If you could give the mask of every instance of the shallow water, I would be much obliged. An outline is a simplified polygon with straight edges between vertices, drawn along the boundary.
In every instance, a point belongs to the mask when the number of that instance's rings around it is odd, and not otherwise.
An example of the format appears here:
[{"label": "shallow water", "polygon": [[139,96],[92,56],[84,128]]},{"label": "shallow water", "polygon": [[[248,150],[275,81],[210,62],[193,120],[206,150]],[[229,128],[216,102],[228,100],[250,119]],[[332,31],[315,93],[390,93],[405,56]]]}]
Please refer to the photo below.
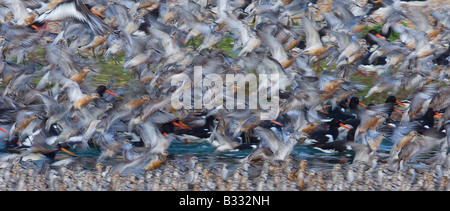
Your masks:
[{"label": "shallow water", "polygon": [[[172,163],[187,166],[188,160],[195,155],[200,163],[209,168],[216,166],[218,164],[227,164],[227,168],[230,170],[235,170],[240,164],[240,160],[244,158],[252,152],[252,149],[247,149],[239,151],[219,152],[214,151],[216,148],[212,146],[207,142],[199,143],[187,143],[179,141],[173,141],[168,150],[169,154],[168,160]],[[340,152],[328,153],[302,145],[296,145],[290,155],[297,164],[300,160],[308,160],[308,169],[319,170],[328,170],[332,169],[334,165],[338,163],[342,165],[351,164],[354,157],[354,152],[350,151],[346,152]],[[101,151],[91,148],[86,151],[80,152],[82,151],[71,150],[80,157],[78,158],[86,169],[94,169],[98,157]],[[392,144],[389,138],[384,139],[378,150],[378,155],[382,158],[388,158]],[[426,159],[431,158],[437,150],[433,150],[430,152],[419,156],[411,161],[410,163],[417,168],[425,168],[419,161]],[[59,152],[55,158],[55,162],[68,158],[68,155],[63,152]],[[109,160],[104,162],[105,165],[114,165],[121,161],[120,157],[115,160]],[[8,153],[2,151],[0,155],[4,155]],[[260,165],[263,163],[260,162],[253,165]]]},{"label": "shallow water", "polygon": [[[173,161],[183,164],[187,163],[190,157],[194,156],[198,157],[200,163],[201,163],[207,167],[211,167],[215,165],[223,163],[227,164],[228,168],[233,169],[241,164],[238,162],[253,151],[250,149],[238,151],[222,152],[215,152],[215,148],[206,142],[202,143],[172,143],[169,148],[170,158]],[[304,145],[296,145],[290,156],[296,161],[307,160],[309,169],[322,170],[332,169],[333,166],[338,163],[343,165],[352,163],[354,152],[344,152],[326,153],[319,150],[310,148]],[[379,151],[380,156],[385,156],[389,155],[390,146],[392,145],[388,139],[383,141]]]},{"label": "shallow water", "polygon": [[[215,148],[206,142],[200,143],[187,143],[173,142],[168,150],[170,154],[169,159],[174,162],[186,165],[190,157],[194,156],[198,157],[199,163],[202,163],[206,167],[211,167],[218,164],[225,163],[229,169],[234,169],[241,164],[238,162],[253,151],[250,149],[240,151],[222,152],[215,152]],[[339,163],[339,164],[343,165],[352,163],[354,156],[354,151],[328,153],[302,145],[296,145],[290,156],[296,161],[307,160],[308,162],[308,169],[321,170],[331,170],[335,164]],[[383,140],[377,152],[380,158],[384,159],[388,157],[393,144],[389,137]],[[427,153],[424,153],[416,158],[408,162],[418,168],[424,168],[420,162],[426,159],[432,158],[439,148],[438,146],[434,149]]]}]

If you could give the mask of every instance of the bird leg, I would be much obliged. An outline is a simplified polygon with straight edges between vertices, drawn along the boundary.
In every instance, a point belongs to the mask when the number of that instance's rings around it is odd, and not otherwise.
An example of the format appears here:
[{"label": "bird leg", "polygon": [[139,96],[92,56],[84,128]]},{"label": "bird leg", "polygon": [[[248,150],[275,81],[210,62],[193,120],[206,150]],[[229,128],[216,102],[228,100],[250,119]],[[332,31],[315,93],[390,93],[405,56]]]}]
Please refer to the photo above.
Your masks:
[{"label": "bird leg", "polygon": [[111,56],[111,57],[116,65],[120,64],[120,61],[116,58],[113,56]]},{"label": "bird leg", "polygon": [[23,59],[23,64],[26,65],[28,65],[27,57],[25,55]]},{"label": "bird leg", "polygon": [[317,72],[318,70],[319,72],[320,66],[319,62],[315,62],[314,65],[314,66],[313,70]]},{"label": "bird leg", "polygon": [[86,59],[87,57],[88,56],[84,56],[82,53],[81,51],[80,53],[80,48],[77,49],[78,55],[78,56]]},{"label": "bird leg", "polygon": [[303,112],[302,112],[305,118],[305,120],[309,123],[311,123],[308,118],[307,111],[303,110]]},{"label": "bird leg", "polygon": [[101,54],[103,57],[107,49],[103,46],[101,48]]},{"label": "bird leg", "polygon": [[244,131],[245,143],[248,144],[250,143],[248,131],[246,131],[245,133]]}]

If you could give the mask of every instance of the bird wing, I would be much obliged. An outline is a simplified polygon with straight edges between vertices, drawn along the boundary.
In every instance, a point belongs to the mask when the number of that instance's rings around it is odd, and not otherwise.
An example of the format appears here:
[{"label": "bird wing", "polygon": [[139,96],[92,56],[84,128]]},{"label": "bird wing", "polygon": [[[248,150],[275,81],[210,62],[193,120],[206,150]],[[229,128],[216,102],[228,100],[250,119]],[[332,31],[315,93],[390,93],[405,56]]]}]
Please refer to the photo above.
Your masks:
[{"label": "bird wing", "polygon": [[423,103],[426,101],[432,99],[434,95],[438,93],[439,89],[438,84],[428,84],[419,89],[413,93],[410,94],[407,99],[411,101],[410,103],[410,107],[412,112],[416,112],[417,107],[418,108],[422,108],[424,106],[429,106]]},{"label": "bird wing", "polygon": [[443,87],[444,88],[440,88],[438,92],[433,98],[430,104],[430,106],[437,110],[450,107],[450,98],[445,97],[450,95],[450,90],[447,86],[447,88]]},{"label": "bird wing", "polygon": [[433,29],[426,16],[421,12],[417,10],[413,10],[408,14],[406,15],[410,21],[411,20],[416,26],[418,31],[419,30],[425,32],[426,32]]},{"label": "bird wing", "polygon": [[340,19],[344,22],[350,21],[355,18],[355,17],[352,12],[346,7],[350,5],[344,5],[343,2],[339,1],[334,1],[333,6],[333,8],[334,12],[338,12]]},{"label": "bird wing", "polygon": [[352,42],[352,40],[349,34],[344,32],[338,32],[331,30],[326,30],[326,32],[335,37],[340,51],[342,51],[346,49]]},{"label": "bird wing", "polygon": [[28,25],[29,23],[25,20],[30,14],[24,4],[26,2],[15,0],[5,0],[1,3],[7,4],[14,16],[14,18],[18,25]]},{"label": "bird wing", "polygon": [[323,46],[321,41],[320,38],[319,34],[314,27],[312,23],[309,19],[305,18],[304,17],[301,21],[306,37],[306,48],[310,48],[314,46]]},{"label": "bird wing", "polygon": [[155,124],[149,121],[146,121],[138,126],[137,128],[144,144],[147,147],[152,147],[152,148],[156,146],[159,139],[162,135],[161,133]]},{"label": "bird wing", "polygon": [[360,130],[364,130],[363,129],[366,125],[369,122],[378,114],[385,114],[388,112],[389,108],[390,107],[385,104],[381,104],[381,105],[370,106],[364,110],[360,111],[359,115],[361,120],[360,124],[357,129],[355,133],[355,140],[359,138],[360,138]]},{"label": "bird wing", "polygon": [[332,82],[337,80],[337,77],[336,77],[332,75],[322,74],[319,78],[318,84],[319,86],[319,90],[324,91],[327,86]]},{"label": "bird wing", "polygon": [[149,119],[149,121],[153,122],[157,124],[162,124],[170,122],[177,120],[177,118],[174,114],[165,112],[155,112]]},{"label": "bird wing", "polygon": [[250,39],[250,32],[248,26],[242,22],[236,19],[230,17],[234,16],[227,11],[226,12],[228,15],[228,17],[224,19],[225,22],[227,26],[231,29],[232,33],[238,37],[242,45],[245,45]]},{"label": "bird wing", "polygon": [[106,34],[111,31],[111,30],[108,25],[107,25],[96,15],[92,13],[90,9],[81,1],[83,0],[75,0],[76,6],[77,7],[79,8],[84,15],[86,20],[88,20],[86,22],[90,27],[96,34]]},{"label": "bird wing", "polygon": [[34,21],[42,23],[48,21],[65,21],[69,19],[75,19],[82,22],[87,23],[91,29],[93,31],[97,34],[106,34],[110,29],[100,18],[92,13],[81,0],[76,0],[72,1],[67,1],[58,5],[58,6],[53,9],[42,14]]},{"label": "bird wing", "polygon": [[70,102],[72,102],[72,103],[84,96],[84,95],[81,90],[79,85],[75,82],[71,80],[64,80],[64,83],[63,88],[65,88],[66,92]]},{"label": "bird wing", "polygon": [[259,37],[262,41],[270,50],[270,52],[273,58],[277,60],[281,63],[282,61],[286,61],[287,59],[288,58],[280,41],[273,36],[265,32],[258,30],[257,33]]},{"label": "bird wing", "polygon": [[178,52],[180,50],[178,46],[169,34],[165,33],[165,32],[155,28],[152,28],[150,31],[151,35],[155,36],[157,38],[161,41],[161,43],[164,48],[166,55],[171,55]]},{"label": "bird wing", "polygon": [[255,135],[258,137],[260,137],[262,142],[263,142],[269,147],[272,152],[276,153],[279,149],[280,148],[280,144],[284,144],[283,143],[280,139],[272,130],[268,129],[259,126],[255,128],[254,129]]},{"label": "bird wing", "polygon": [[36,19],[36,22],[40,22],[42,23],[48,21],[63,21],[69,19],[76,19],[83,22],[87,22],[87,18],[77,11],[76,4],[75,6],[75,1],[68,1],[70,2],[65,2],[58,5],[57,7],[42,14]]},{"label": "bird wing", "polygon": [[47,116],[50,116],[56,112],[56,108],[59,107],[59,103],[54,99],[48,95],[34,90],[29,90],[25,96],[25,100],[24,102],[25,104],[29,104],[36,100],[40,100],[45,107],[45,111],[47,114]]},{"label": "bird wing", "polygon": [[409,122],[407,123],[403,123],[397,126],[394,130],[390,139],[391,139],[394,144],[393,146],[394,146],[398,145],[403,138],[403,137],[407,135],[413,130],[417,127],[417,124],[413,122]]}]

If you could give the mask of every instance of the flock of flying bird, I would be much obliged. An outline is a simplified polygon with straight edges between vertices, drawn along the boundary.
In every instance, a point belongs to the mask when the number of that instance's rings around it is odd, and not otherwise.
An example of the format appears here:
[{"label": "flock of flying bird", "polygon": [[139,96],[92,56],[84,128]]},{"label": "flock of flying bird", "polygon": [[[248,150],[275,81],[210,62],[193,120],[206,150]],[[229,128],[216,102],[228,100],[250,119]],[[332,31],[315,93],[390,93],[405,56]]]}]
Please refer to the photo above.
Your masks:
[{"label": "flock of flying bird", "polygon": [[[0,0],[0,69],[2,85],[0,103],[0,130],[4,151],[16,152],[2,156],[2,160],[51,159],[61,150],[74,156],[64,160],[66,164],[78,159],[73,149],[79,152],[92,148],[101,151],[97,162],[121,159],[112,169],[120,173],[157,169],[168,159],[168,149],[172,141],[195,142],[208,141],[221,152],[252,147],[253,151],[241,162],[254,162],[260,160],[283,161],[290,155],[296,145],[303,144],[322,150],[355,151],[355,161],[373,162],[378,160],[377,151],[382,141],[388,136],[392,142],[391,155],[385,159],[391,169],[401,169],[405,163],[420,154],[440,146],[434,162],[446,163],[450,136],[450,120],[449,55],[450,9],[447,3],[436,0],[421,2],[406,2],[395,0],[257,0],[125,0]],[[185,80],[177,84],[171,84],[181,73],[193,77],[195,66],[201,66],[203,77],[209,74],[217,74],[224,77],[228,74],[278,74],[279,86],[261,87],[245,91],[258,93],[265,88],[279,94],[270,100],[279,100],[279,115],[275,120],[265,120],[260,117],[269,111],[262,109],[225,109],[222,105],[212,109],[175,109],[171,104],[171,96],[191,90],[192,86]],[[92,79],[99,71],[99,56],[123,65],[123,70],[137,76],[125,85],[116,83],[113,78],[108,84],[96,86]],[[396,93],[401,90],[410,90],[409,96],[404,100],[388,97],[385,103],[364,105],[356,95],[368,89],[365,98],[384,92]],[[201,90],[194,90],[190,96],[194,99],[203,98],[203,102],[213,101],[211,93],[218,93],[213,86],[203,86]],[[351,76],[373,76],[375,85],[371,87],[352,81]],[[232,53],[227,53],[219,46],[228,40],[232,40]],[[28,58],[42,51],[45,57],[34,61]],[[395,125],[391,135],[383,129]],[[223,95],[224,101],[232,100]],[[374,25],[381,26],[378,32]]]}]

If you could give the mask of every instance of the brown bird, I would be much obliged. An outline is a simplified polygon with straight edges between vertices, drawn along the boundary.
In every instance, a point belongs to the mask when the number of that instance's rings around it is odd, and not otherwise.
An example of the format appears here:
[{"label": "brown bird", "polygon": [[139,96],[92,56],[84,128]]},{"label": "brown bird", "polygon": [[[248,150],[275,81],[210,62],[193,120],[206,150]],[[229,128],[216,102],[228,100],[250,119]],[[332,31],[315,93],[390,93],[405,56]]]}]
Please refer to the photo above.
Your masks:
[{"label": "brown bird", "polygon": [[78,49],[83,52],[88,49],[91,49],[93,54],[94,59],[96,57],[95,50],[96,48],[106,42],[106,41],[109,36],[109,34],[105,34],[107,35],[96,35],[92,41],[92,42],[87,45],[86,45]]},{"label": "brown bird", "polygon": [[97,92],[89,94],[84,94],[81,90],[79,85],[75,81],[65,79],[67,80],[62,80],[64,84],[62,86],[62,90],[64,90],[70,103],[72,107],[71,108],[75,110],[78,110],[85,107],[92,101],[95,99],[99,98],[100,96]]},{"label": "brown bird", "polygon": [[88,67],[85,67],[79,74],[75,75],[69,79],[79,84],[83,82],[86,77],[88,73],[92,71],[92,68]]},{"label": "brown bird", "polygon": [[357,128],[356,129],[355,133],[354,140],[359,140],[367,135],[368,131],[377,131],[382,125],[388,117],[389,106],[385,104],[381,104],[381,105],[370,106],[363,110],[359,112],[359,114],[361,121]]},{"label": "brown bird", "polygon": [[[430,104],[432,100],[440,91],[438,84],[429,84],[422,87],[418,88],[415,89],[407,98],[410,102],[408,109],[408,116],[412,119],[423,116],[426,112],[430,106]],[[404,122],[407,119],[403,119]]]},{"label": "brown bird", "polygon": [[408,19],[412,21],[417,28],[416,27],[417,30],[425,32],[428,36],[428,40],[430,41],[434,39],[439,33],[442,30],[443,26],[442,24],[438,24],[434,26],[430,23],[426,15],[420,11],[415,9],[410,9],[410,11],[406,12],[405,13]]},{"label": "brown bird", "polygon": [[352,148],[355,152],[355,156],[352,163],[356,163],[358,161],[363,161],[368,163],[369,162],[374,160],[372,159],[376,159],[377,151],[378,150],[380,146],[382,141],[386,138],[386,134],[377,132],[373,132],[375,133],[372,133],[365,139],[366,145],[362,144],[358,142],[354,142],[350,143],[350,144]]},{"label": "brown bird", "polygon": [[402,123],[395,128],[391,137],[391,139],[394,143],[392,147],[391,147],[389,159],[388,164],[389,168],[393,169],[397,168],[399,163],[398,156],[403,147],[412,141],[415,137],[419,135],[419,133],[413,128],[416,126],[415,123]]},{"label": "brown bird", "polygon": [[39,117],[35,114],[30,115],[28,118],[23,119],[20,123],[19,121],[19,124],[15,127],[15,131],[19,132],[27,127],[28,127],[29,124],[34,120],[38,118]]},{"label": "brown bird", "polygon": [[138,108],[142,106],[145,102],[149,100],[151,98],[147,95],[143,95],[145,96],[138,97],[122,105],[117,109],[113,110],[108,114],[105,127],[106,131],[110,128],[111,125],[124,118],[125,118],[129,117],[135,113]]},{"label": "brown bird", "polygon": [[409,133],[395,145],[395,151],[399,151],[406,145],[411,142],[411,141],[414,137],[418,135],[418,132],[416,131],[412,131]]},{"label": "brown bird", "polygon": [[298,55],[299,50],[294,51],[289,55],[287,55],[285,50],[282,44],[277,38],[266,32],[259,30],[258,29],[257,34],[263,43],[268,47],[273,58],[279,62],[281,64],[282,68],[286,68],[292,65]]},{"label": "brown bird", "polygon": [[78,110],[87,106],[92,100],[97,99],[100,97],[98,93],[92,93],[94,94],[86,95],[85,94],[74,102],[73,107],[76,110]]},{"label": "brown bird", "polygon": [[287,68],[291,66],[292,66],[292,65],[295,61],[297,57],[298,55],[299,57],[299,50],[295,49],[294,48],[290,54],[288,54],[288,56],[287,60],[283,61],[280,63],[282,67],[283,68]]},{"label": "brown bird", "polygon": [[320,96],[321,102],[323,102],[334,97],[337,92],[342,89],[341,84],[345,82],[345,79],[341,78],[337,78],[333,76],[329,75],[322,74],[319,79],[319,88],[322,92]]},{"label": "brown bird", "polygon": [[405,138],[409,140],[403,140],[398,144],[402,146],[400,149],[396,148],[396,150],[399,150],[398,157],[399,169],[402,169],[404,164],[415,157],[422,153],[428,152],[436,146],[445,140],[445,136],[434,137],[430,136],[420,135],[415,131],[411,131]]},{"label": "brown bird", "polygon": [[162,155],[154,157],[152,160],[150,160],[145,168],[146,171],[148,171],[160,168],[166,160],[169,154],[168,152],[164,152]]},{"label": "brown bird", "polygon": [[325,43],[325,45],[321,42],[320,36],[316,29],[314,27],[313,23],[307,18],[303,18],[301,22],[304,30],[306,34],[306,48],[299,54],[302,55],[308,55],[308,65],[309,63],[309,57],[312,56],[316,56],[320,55],[324,53],[330,49],[335,44],[333,42],[329,42]]},{"label": "brown bird", "polygon": [[[322,123],[318,121],[314,121],[316,122],[308,123],[307,122],[307,126],[298,131],[304,133],[308,135],[312,133],[314,131],[316,131],[321,124]],[[308,137],[306,137],[299,139],[299,140],[297,144],[298,145],[302,144],[307,138]]]}]

